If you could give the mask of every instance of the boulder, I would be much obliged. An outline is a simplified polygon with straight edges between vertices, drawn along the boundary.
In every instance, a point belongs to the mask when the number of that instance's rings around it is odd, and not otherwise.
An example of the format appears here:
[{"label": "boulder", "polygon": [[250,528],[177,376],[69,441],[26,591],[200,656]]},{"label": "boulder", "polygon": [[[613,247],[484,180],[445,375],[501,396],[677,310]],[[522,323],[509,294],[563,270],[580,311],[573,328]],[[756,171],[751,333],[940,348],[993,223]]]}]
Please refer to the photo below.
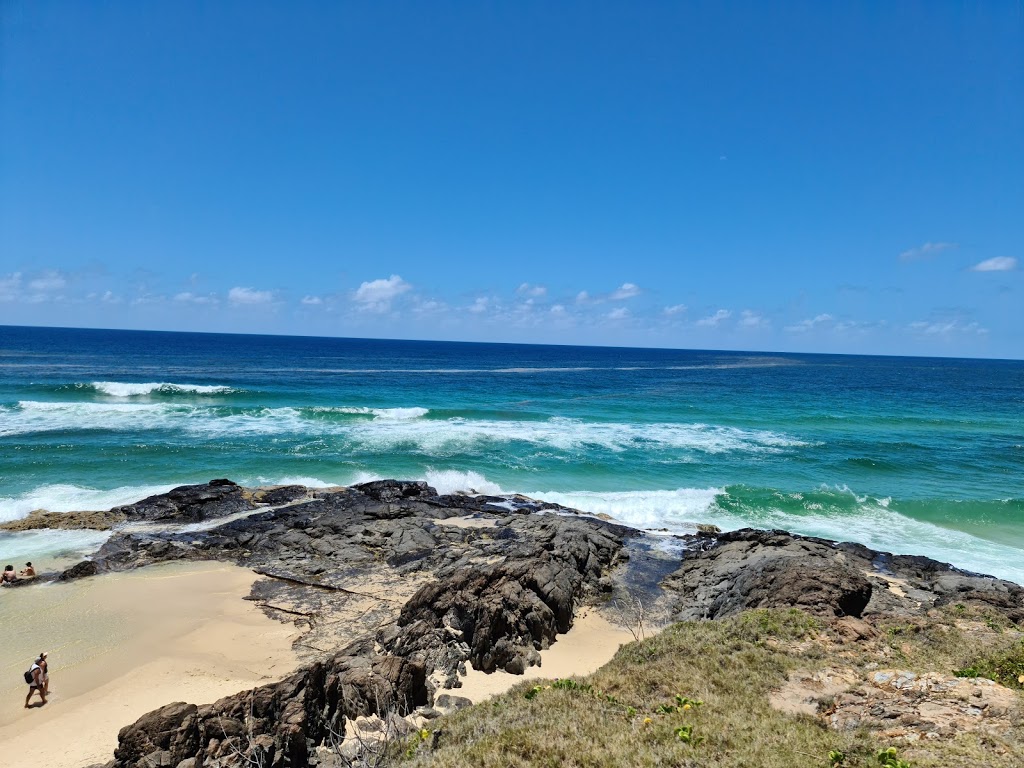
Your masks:
[{"label": "boulder", "polygon": [[112,511],[123,515],[129,520],[195,522],[251,510],[255,508],[242,487],[226,479],[218,479],[205,484],[180,486],[166,493],[148,497],[136,503],[116,508]]}]

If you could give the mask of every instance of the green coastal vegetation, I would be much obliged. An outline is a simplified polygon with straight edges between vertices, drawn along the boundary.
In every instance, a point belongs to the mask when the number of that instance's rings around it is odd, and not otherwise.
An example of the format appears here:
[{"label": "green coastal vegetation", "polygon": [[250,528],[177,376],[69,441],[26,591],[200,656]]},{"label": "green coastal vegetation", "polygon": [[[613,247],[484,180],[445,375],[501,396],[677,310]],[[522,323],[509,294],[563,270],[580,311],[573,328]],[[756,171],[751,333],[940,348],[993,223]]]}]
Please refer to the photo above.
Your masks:
[{"label": "green coastal vegetation", "polygon": [[[505,694],[441,719],[397,748],[393,759],[402,764],[443,768],[460,766],[509,767],[715,766],[725,768],[868,768],[1024,765],[1024,736],[1020,716],[1024,686],[1024,633],[997,614],[960,605],[907,621],[886,617],[871,627],[871,639],[846,640],[835,624],[797,610],[754,610],[725,620],[675,623],[653,637],[624,646],[612,661],[587,678],[522,683]],[[772,696],[797,672],[809,673],[843,665],[861,679],[875,669],[896,667],[916,673],[969,679],[987,676],[1013,692],[1014,703],[1001,719],[1004,728],[973,727],[966,716],[932,737],[904,717],[902,737],[886,737],[885,730],[865,724],[848,730],[828,727],[829,713],[836,708],[834,696],[821,696],[814,713],[788,712],[772,704]],[[965,694],[959,710],[969,711],[971,694]],[[911,699],[929,695],[915,690]]]}]

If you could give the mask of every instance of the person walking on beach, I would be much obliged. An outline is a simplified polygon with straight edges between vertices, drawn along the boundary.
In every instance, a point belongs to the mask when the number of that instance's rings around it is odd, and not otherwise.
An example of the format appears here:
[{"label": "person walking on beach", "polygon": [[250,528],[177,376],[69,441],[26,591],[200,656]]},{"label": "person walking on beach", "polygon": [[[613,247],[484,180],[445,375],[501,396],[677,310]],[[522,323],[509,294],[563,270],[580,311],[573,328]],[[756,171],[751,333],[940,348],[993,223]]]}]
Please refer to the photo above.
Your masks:
[{"label": "person walking on beach", "polygon": [[43,692],[47,697],[49,694],[49,683],[47,652],[41,652],[35,663],[41,668],[41,681],[43,685]]},{"label": "person walking on beach", "polygon": [[[47,703],[43,668],[39,665],[38,660],[32,666],[29,671],[31,678],[29,685],[29,690],[25,702],[25,708],[29,708],[32,695],[34,691],[38,691],[43,706]],[[45,654],[41,654],[41,658],[45,662]]]}]

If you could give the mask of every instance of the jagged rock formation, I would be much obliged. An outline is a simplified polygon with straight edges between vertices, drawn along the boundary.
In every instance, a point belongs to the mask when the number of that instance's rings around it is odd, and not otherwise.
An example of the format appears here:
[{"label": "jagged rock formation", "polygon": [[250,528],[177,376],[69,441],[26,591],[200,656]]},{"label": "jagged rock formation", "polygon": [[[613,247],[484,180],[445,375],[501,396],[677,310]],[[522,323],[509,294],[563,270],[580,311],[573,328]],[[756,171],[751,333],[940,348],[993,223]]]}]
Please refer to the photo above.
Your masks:
[{"label": "jagged rock formation", "polygon": [[[624,539],[639,533],[601,520],[572,515],[536,514],[541,506],[489,497],[441,496],[425,484],[384,481],[325,491],[290,488],[254,494],[224,480],[208,486],[188,486],[119,509],[130,522],[104,545],[94,558],[63,573],[64,579],[178,559],[229,559],[268,577],[254,587],[253,595],[267,610],[308,624],[307,645],[320,651],[315,661],[283,681],[200,707],[175,702],[122,729],[113,767],[235,764],[241,752],[256,750],[268,766],[306,766],[316,746],[344,738],[347,720],[366,715],[406,714],[431,704],[440,685],[456,686],[467,661],[479,670],[519,672],[540,661],[538,653],[571,627],[577,606],[608,587],[602,578],[620,560]],[[341,623],[357,638],[337,651],[339,638],[321,628]],[[338,621],[358,609],[360,621]]]},{"label": "jagged rock formation", "polygon": [[885,554],[854,543],[838,543],[818,538],[797,536],[781,531],[745,529],[717,535],[694,537],[694,552],[685,557],[679,568],[663,581],[673,620],[711,619],[732,615],[751,608],[797,607],[817,615],[858,617],[873,613],[920,615],[928,609],[952,603],[984,604],[1015,622],[1024,620],[1024,589],[1014,583],[967,572],[925,557]]},{"label": "jagged rock formation", "polygon": [[127,520],[93,558],[64,572],[64,579],[172,560],[229,560],[263,575],[250,596],[270,614],[306,629],[300,649],[307,664],[285,680],[203,706],[173,703],[122,729],[115,758],[106,768],[220,768],[258,759],[264,767],[299,768],[315,764],[318,746],[338,743],[357,716],[437,712],[445,688],[457,687],[468,662],[478,670],[518,673],[539,661],[539,652],[572,626],[577,607],[625,590],[668,619],[712,619],[759,607],[795,606],[833,620],[856,641],[867,625],[855,618],[877,614],[918,615],[951,601],[983,605],[1017,622],[1024,618],[1024,590],[1015,584],[961,571],[925,558],[886,555],[864,547],[769,531],[704,532],[680,538],[684,557],[666,555],[639,531],[520,497],[441,495],[424,483],[382,481],[350,487],[312,490],[297,486],[250,490],[221,479],[205,485],[187,486],[114,510]]}]

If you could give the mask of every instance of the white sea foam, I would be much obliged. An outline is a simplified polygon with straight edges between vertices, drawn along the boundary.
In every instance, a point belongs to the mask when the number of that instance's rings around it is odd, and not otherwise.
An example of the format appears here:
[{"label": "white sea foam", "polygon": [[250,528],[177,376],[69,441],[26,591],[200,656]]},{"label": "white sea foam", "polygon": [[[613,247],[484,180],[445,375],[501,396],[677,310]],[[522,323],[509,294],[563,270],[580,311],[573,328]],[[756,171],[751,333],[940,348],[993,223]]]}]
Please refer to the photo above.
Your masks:
[{"label": "white sea foam", "polygon": [[123,398],[144,396],[156,393],[166,394],[181,393],[204,395],[226,394],[238,391],[229,386],[217,385],[203,385],[157,382],[137,383],[100,381],[92,382],[89,386],[99,393],[109,396]]},{"label": "white sea foam", "polygon": [[31,561],[40,567],[47,568],[47,560],[54,557],[69,558],[77,558],[95,552],[110,536],[110,531],[76,530],[34,530],[25,532],[7,533],[0,532],[0,563],[19,565]]},{"label": "white sea foam", "polygon": [[[597,448],[613,452],[630,450],[717,454],[729,452],[778,453],[809,444],[794,437],[773,431],[691,423],[658,423],[650,424],[593,422],[557,417],[541,421],[509,421],[465,418],[423,419],[428,409],[413,407],[368,410],[374,419],[333,422],[316,418],[298,407],[231,409],[202,406],[149,403],[64,403],[21,401],[16,408],[5,408],[0,415],[0,436],[69,430],[134,431],[152,429],[172,429],[210,439],[275,435],[339,436],[353,448],[382,454],[404,449],[431,456],[447,456],[493,446],[521,444],[539,449],[576,453]],[[687,461],[686,455],[668,456],[671,461]]]},{"label": "white sea foam", "polygon": [[626,491],[616,492],[574,491],[565,492],[549,491],[527,491],[524,495],[586,512],[593,515],[604,514],[637,528],[666,528],[679,533],[693,533],[695,523],[709,522],[712,515],[710,511],[717,495],[723,491],[717,488],[682,488],[673,490]]},{"label": "white sea foam", "polygon": [[286,476],[274,479],[263,476],[256,477],[256,484],[262,486],[275,486],[300,485],[310,488],[327,488],[339,484],[324,481],[319,478],[307,476]]},{"label": "white sea foam", "polygon": [[389,408],[379,408],[344,406],[337,407],[314,407],[309,410],[313,412],[326,413],[336,413],[366,415],[372,415],[378,419],[393,419],[398,420],[419,418],[428,414],[430,409],[419,407]]},{"label": "white sea foam", "polygon": [[423,479],[441,494],[451,494],[461,492],[472,492],[488,495],[500,495],[505,493],[497,484],[488,480],[482,475],[474,471],[442,470],[431,470],[427,471]]},{"label": "white sea foam", "polygon": [[48,484],[15,496],[0,496],[0,521],[8,521],[26,517],[32,510],[41,509],[55,512],[105,510],[121,505],[132,503],[148,496],[166,492],[175,486],[167,485],[135,486],[124,486],[108,490],[102,490],[69,484]]},{"label": "white sea foam", "polygon": [[46,432],[100,429],[120,431],[170,427],[175,416],[187,416],[193,409],[188,407],[135,403],[81,403],[20,401],[15,408],[5,408],[0,415],[0,436],[8,436]]},{"label": "white sea foam", "polygon": [[775,453],[808,444],[789,436],[764,430],[751,430],[701,424],[640,424],[591,422],[562,418],[553,418],[543,421],[506,421],[454,418],[446,420],[407,421],[384,424],[373,423],[372,427],[353,425],[347,435],[357,447],[378,452],[411,449],[431,456],[446,456],[499,444],[524,444],[541,449],[553,449],[573,453],[596,448],[614,452],[630,450],[677,450],[713,454],[735,451],[762,453]]},{"label": "white sea foam", "polygon": [[855,512],[836,512],[820,504],[804,505],[809,514],[795,514],[770,505],[763,505],[737,513],[720,509],[717,504],[710,507],[707,521],[728,530],[745,527],[787,530],[791,532],[837,540],[858,542],[874,549],[899,554],[924,555],[965,569],[1024,583],[1024,559],[1020,550],[960,531],[913,519],[889,508],[889,500],[855,497],[859,503]]}]

